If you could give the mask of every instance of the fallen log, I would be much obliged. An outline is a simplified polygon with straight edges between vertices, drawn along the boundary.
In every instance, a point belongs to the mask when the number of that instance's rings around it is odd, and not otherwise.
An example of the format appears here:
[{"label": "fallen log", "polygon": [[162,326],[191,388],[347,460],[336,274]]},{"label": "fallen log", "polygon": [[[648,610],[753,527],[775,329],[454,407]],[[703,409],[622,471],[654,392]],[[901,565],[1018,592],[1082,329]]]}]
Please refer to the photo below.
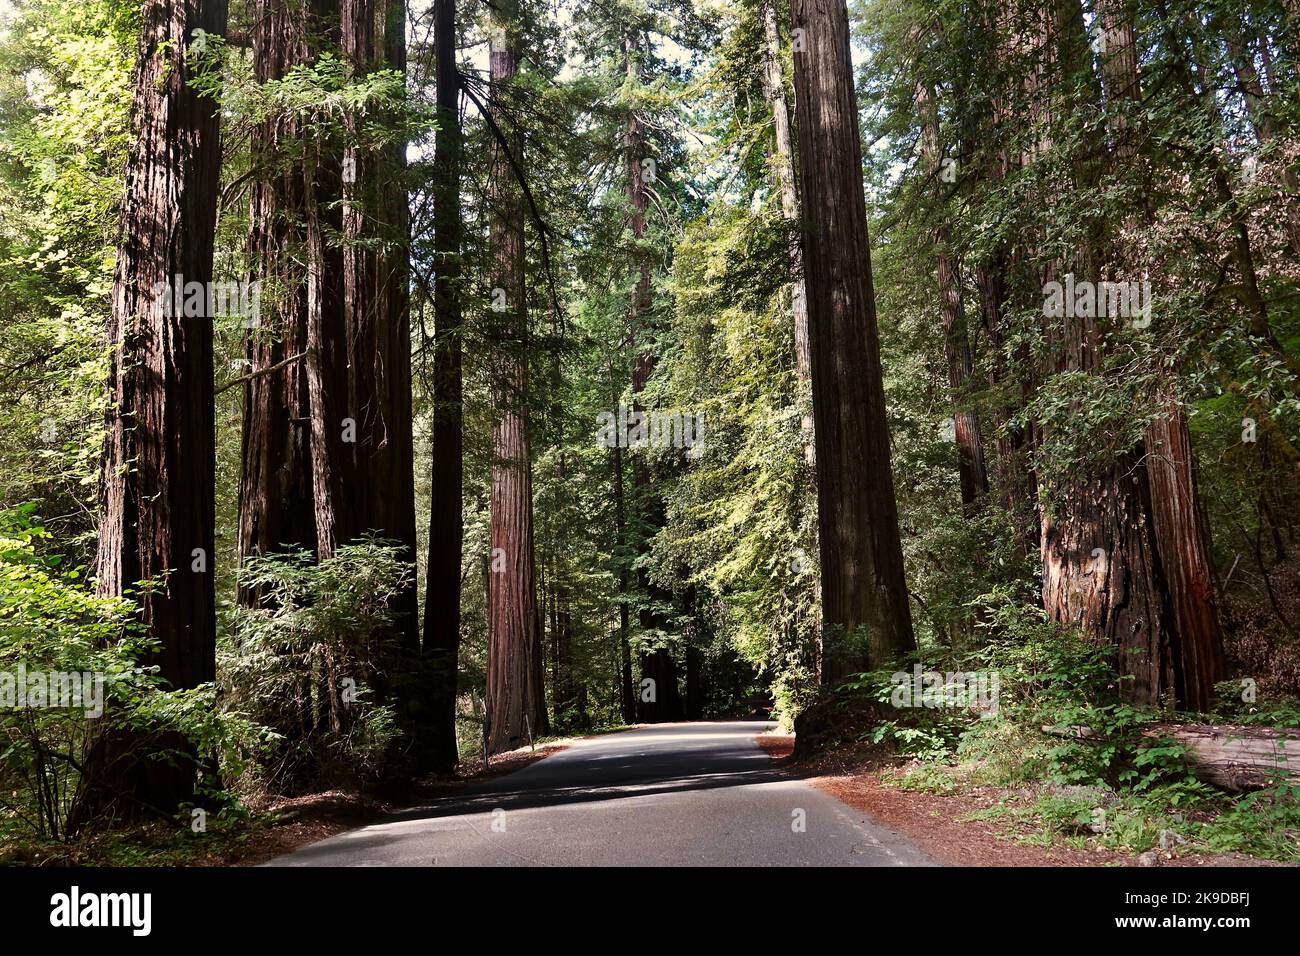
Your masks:
[{"label": "fallen log", "polygon": [[[1284,780],[1300,784],[1300,728],[1273,728],[1237,725],[1187,724],[1161,723],[1147,726],[1142,731],[1143,737],[1154,739],[1172,739],[1188,748],[1187,757],[1197,778],[1225,790],[1239,792],[1264,788]],[[1085,740],[1102,740],[1100,735],[1087,726],[1043,726],[1042,731],[1050,735]],[[1288,761],[1288,755],[1295,755],[1295,760]]]}]

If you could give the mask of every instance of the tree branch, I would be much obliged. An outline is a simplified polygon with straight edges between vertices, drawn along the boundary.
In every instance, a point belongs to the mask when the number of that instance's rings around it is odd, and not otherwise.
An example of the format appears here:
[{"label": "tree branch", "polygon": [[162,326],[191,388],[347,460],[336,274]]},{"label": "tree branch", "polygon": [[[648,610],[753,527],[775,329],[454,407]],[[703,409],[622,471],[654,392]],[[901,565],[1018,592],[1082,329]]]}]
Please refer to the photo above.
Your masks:
[{"label": "tree branch", "polygon": [[233,387],[273,373],[304,357],[307,353],[301,352],[268,367],[234,379],[215,389],[214,396],[219,395]]}]

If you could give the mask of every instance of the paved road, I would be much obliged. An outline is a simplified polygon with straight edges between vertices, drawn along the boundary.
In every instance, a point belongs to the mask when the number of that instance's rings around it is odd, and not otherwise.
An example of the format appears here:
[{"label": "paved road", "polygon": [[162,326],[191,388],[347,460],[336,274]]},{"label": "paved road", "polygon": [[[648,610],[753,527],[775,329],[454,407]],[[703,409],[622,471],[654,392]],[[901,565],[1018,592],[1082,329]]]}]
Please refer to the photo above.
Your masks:
[{"label": "paved road", "polygon": [[[655,725],[588,739],[525,768],[381,822],[318,842],[269,863],[274,866],[691,865],[935,865],[917,846],[809,784],[775,772],[767,754],[758,747],[754,736],[774,726],[764,722],[710,722]],[[795,823],[802,817],[806,827],[797,833]]]}]

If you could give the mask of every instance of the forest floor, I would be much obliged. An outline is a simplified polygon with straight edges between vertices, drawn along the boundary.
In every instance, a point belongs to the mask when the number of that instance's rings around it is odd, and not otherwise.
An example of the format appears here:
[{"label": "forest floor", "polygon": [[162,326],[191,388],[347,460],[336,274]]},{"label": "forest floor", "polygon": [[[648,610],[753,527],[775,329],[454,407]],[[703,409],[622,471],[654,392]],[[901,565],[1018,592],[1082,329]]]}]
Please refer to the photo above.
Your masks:
[{"label": "forest floor", "polygon": [[1237,853],[1192,853],[1176,849],[1128,853],[1092,845],[1085,837],[1064,838],[1037,825],[1030,810],[1046,787],[1003,788],[978,786],[952,793],[934,793],[901,786],[910,762],[883,755],[878,748],[866,747],[856,751],[832,750],[803,761],[794,759],[794,734],[775,732],[758,737],[759,745],[788,773],[802,777],[815,786],[904,835],[941,863],[953,866],[1170,866],[1182,867],[1288,865]]},{"label": "forest floor", "polygon": [[578,737],[540,741],[535,749],[526,747],[493,756],[486,769],[481,758],[462,762],[454,776],[415,781],[409,788],[380,797],[355,790],[334,789],[298,796],[267,795],[247,800],[247,814],[226,824],[211,825],[206,833],[179,831],[174,823],[158,821],[120,829],[95,832],[71,843],[46,843],[29,839],[9,839],[0,831],[0,865],[53,866],[251,866],[335,834],[367,824],[403,808],[448,795],[470,785],[508,774],[565,749]]}]

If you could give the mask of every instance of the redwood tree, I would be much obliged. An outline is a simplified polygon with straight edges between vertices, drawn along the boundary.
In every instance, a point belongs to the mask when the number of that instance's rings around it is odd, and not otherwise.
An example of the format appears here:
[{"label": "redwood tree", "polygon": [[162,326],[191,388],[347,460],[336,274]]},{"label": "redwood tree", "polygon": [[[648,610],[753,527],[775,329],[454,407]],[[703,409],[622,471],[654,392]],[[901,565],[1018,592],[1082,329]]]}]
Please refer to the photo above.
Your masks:
[{"label": "redwood tree", "polygon": [[461,584],[463,440],[460,256],[461,239],[460,168],[461,134],[459,109],[460,83],[456,60],[456,0],[434,0],[434,21],[438,122],[434,159],[434,247],[437,258],[434,290],[435,350],[431,505],[423,648],[430,667],[429,712],[424,723],[429,740],[426,754],[434,769],[447,770],[458,761],[455,727],[457,674],[460,639],[460,588]]},{"label": "redwood tree", "polygon": [[[1041,520],[1042,591],[1044,609],[1052,620],[1076,627],[1091,640],[1114,647],[1116,668],[1127,678],[1126,692],[1139,703],[1155,704],[1174,689],[1178,663],[1176,654],[1177,628],[1171,605],[1170,585],[1158,546],[1151,474],[1143,447],[1089,450],[1069,472],[1050,475],[1042,483]],[[1054,94],[1069,108],[1095,83],[1085,41],[1082,15],[1075,0],[1057,0],[1033,22],[1031,41],[1048,62],[1055,88],[1044,82],[1038,90],[1037,108],[1046,111]],[[1044,336],[1049,356],[1044,372],[1046,382],[1107,374],[1107,346],[1119,321],[1115,317],[1081,315],[1072,307],[1050,317],[1044,307]],[[1086,238],[1069,258],[1048,264],[1044,281],[1063,280],[1069,272],[1097,278],[1107,253],[1099,224],[1090,223]],[[1082,190],[1096,187],[1102,170],[1096,157],[1078,149],[1069,159],[1076,186]],[[1047,445],[1070,442],[1066,425],[1059,420],[1041,424],[1042,441]]]},{"label": "redwood tree", "polygon": [[[196,72],[207,67],[203,35],[223,36],[228,12],[225,0],[151,0],[144,5],[133,85],[132,117],[108,338],[111,350],[107,431],[101,475],[99,543],[96,564],[98,594],[118,597],[145,580],[153,584],[137,592],[142,623],[158,646],[150,661],[171,688],[191,688],[215,679],[214,514],[215,449],[212,318],[169,315],[156,290],[180,276],[184,282],[211,282],[220,152],[217,103],[190,86]],[[137,814],[146,808],[169,813],[193,793],[196,766],[188,760],[168,761],[159,750],[184,746],[177,739],[104,737],[95,744],[87,761],[85,814],[113,804],[120,813]]]},{"label": "redwood tree", "polygon": [[[1179,705],[1203,711],[1213,703],[1214,685],[1223,679],[1226,666],[1216,604],[1206,529],[1199,497],[1187,414],[1170,381],[1161,381],[1161,410],[1144,435],[1147,473],[1149,477],[1154,533],[1168,591],[1171,624],[1176,642],[1173,689]],[[1103,0],[1098,5],[1099,26],[1106,41],[1100,55],[1102,83],[1111,106],[1110,125],[1114,141],[1114,158],[1122,164],[1140,162],[1134,117],[1140,115],[1141,83],[1133,25],[1123,6],[1115,0]],[[1149,222],[1152,210],[1144,207],[1140,216]]]},{"label": "redwood tree", "polygon": [[501,14],[490,44],[491,98],[489,106],[496,132],[490,172],[490,245],[492,260],[492,301],[490,309],[493,343],[492,395],[494,408],[489,591],[488,703],[489,747],[492,752],[508,749],[545,730],[545,711],[540,620],[536,597],[531,462],[528,405],[527,321],[523,211],[518,180],[520,138],[510,133],[505,114],[505,97],[517,73],[519,58],[512,11]]},{"label": "redwood tree", "polygon": [[[340,455],[337,499],[317,503],[319,547],[322,555],[370,530],[401,545],[401,558],[414,565],[416,545],[414,500],[409,281],[409,212],[406,185],[405,139],[399,132],[401,118],[395,106],[383,104],[379,119],[387,128],[379,142],[364,142],[364,127],[375,125],[375,118],[361,111],[347,116],[349,142],[344,147],[342,178],[343,338],[332,345],[347,358],[342,420],[326,420],[324,430],[343,434],[342,445],[331,436],[331,444]],[[355,75],[362,76],[381,69],[406,71],[405,8],[404,0],[340,0],[341,47]],[[417,597],[413,578],[393,604],[404,649],[418,650]],[[348,422],[356,425],[349,441]]]},{"label": "redwood tree", "polygon": [[892,474],[869,248],[856,101],[851,63],[847,11],[843,1],[792,0],[796,99],[803,220],[803,258],[806,282],[816,449],[825,655],[823,679],[832,683],[866,667],[884,663],[915,646],[905,581]]},{"label": "redwood tree", "polygon": [[[295,155],[304,134],[294,116],[273,115],[252,129],[250,149],[253,175],[250,188],[248,252],[253,264],[252,280],[261,285],[261,309],[246,337],[239,506],[239,551],[241,558],[277,551],[289,544],[315,551],[316,535],[311,488],[310,407],[304,356],[307,346],[307,270],[302,266],[305,171]],[[259,83],[280,80],[295,66],[308,62],[311,55],[309,7],[298,0],[257,0],[251,34],[254,73]],[[256,603],[257,595],[240,590],[244,603]]]}]

